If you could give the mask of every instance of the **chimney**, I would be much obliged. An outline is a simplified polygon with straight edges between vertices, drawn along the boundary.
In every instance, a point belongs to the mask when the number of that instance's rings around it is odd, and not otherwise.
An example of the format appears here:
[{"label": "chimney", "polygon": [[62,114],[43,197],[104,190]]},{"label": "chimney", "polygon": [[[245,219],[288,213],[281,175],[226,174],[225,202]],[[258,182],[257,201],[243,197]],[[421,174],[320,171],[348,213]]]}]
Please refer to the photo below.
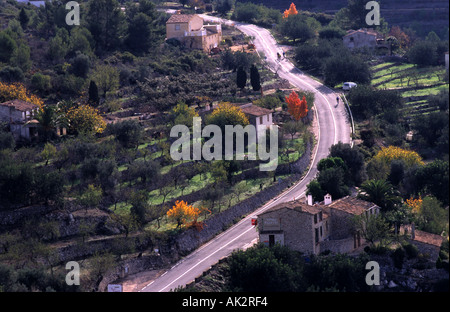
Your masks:
[{"label": "chimney", "polygon": [[330,194],[326,194],[324,197],[324,204],[327,205],[331,204],[332,202],[332,198]]},{"label": "chimney", "polygon": [[308,195],[307,196],[307,204],[311,206],[313,205],[313,198],[311,194],[310,194]]}]

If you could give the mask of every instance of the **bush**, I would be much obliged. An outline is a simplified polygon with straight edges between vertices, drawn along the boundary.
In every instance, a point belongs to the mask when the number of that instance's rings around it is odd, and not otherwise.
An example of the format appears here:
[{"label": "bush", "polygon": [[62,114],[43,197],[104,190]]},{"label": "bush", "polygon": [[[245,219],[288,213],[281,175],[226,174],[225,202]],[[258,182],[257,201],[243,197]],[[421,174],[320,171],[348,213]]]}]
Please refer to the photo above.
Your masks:
[{"label": "bush", "polygon": [[417,257],[419,253],[418,247],[414,245],[409,243],[409,244],[402,245],[402,246],[406,253],[407,258],[409,259],[413,259]]},{"label": "bush", "polygon": [[13,149],[15,146],[15,142],[14,138],[12,134],[8,132],[0,132],[0,150],[5,149]]},{"label": "bush", "polygon": [[22,70],[18,67],[13,67],[8,65],[8,66],[3,67],[0,71],[0,79],[6,82],[19,82],[23,81],[24,77],[24,74]]},{"label": "bush", "polygon": [[43,91],[48,91],[51,87],[51,77],[47,75],[45,75],[41,73],[37,73],[32,76],[31,81],[32,87],[37,90],[42,92]]},{"label": "bush", "polygon": [[402,269],[406,253],[404,249],[402,247],[398,247],[393,253],[391,256],[394,262],[394,266],[399,269]]}]

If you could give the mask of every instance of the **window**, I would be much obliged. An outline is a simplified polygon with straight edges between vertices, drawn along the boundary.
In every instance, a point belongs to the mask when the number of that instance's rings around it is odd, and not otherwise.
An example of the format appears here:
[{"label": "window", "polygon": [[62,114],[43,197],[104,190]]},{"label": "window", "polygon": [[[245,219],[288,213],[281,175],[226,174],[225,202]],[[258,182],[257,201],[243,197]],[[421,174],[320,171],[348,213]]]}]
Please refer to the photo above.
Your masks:
[{"label": "window", "polygon": [[178,24],[175,25],[175,30],[180,30],[180,25]]},{"label": "window", "polygon": [[324,236],[323,235],[323,230],[321,225],[320,227],[320,237]]},{"label": "window", "polygon": [[318,223],[317,222],[317,214],[315,214],[314,217],[314,224]]},{"label": "window", "polygon": [[315,243],[318,243],[319,241],[319,232],[317,228],[315,230]]}]

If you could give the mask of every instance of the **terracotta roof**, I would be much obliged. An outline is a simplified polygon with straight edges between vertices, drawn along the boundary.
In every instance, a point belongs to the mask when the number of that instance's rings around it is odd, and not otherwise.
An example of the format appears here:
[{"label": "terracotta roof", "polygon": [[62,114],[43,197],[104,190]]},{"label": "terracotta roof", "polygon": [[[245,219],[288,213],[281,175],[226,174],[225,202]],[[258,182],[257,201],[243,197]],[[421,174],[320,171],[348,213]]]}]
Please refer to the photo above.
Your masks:
[{"label": "terracotta roof", "polygon": [[363,200],[358,199],[354,197],[347,196],[347,197],[342,198],[332,202],[332,203],[326,206],[327,207],[336,209],[347,212],[348,213],[356,215],[359,215],[363,213],[370,208],[371,208],[377,205],[374,204]]},{"label": "terracotta roof", "polygon": [[196,16],[195,14],[175,14],[171,16],[166,23],[188,23],[192,18]]},{"label": "terracotta roof", "polygon": [[24,101],[16,99],[17,100],[13,100],[2,103],[0,103],[0,106],[4,106],[13,107],[17,110],[20,111],[29,111],[38,108],[38,106],[34,104]]},{"label": "terracotta roof", "polygon": [[439,235],[426,232],[418,230],[415,230],[415,236],[414,240],[420,242],[440,247],[444,239],[445,238]]},{"label": "terracotta roof", "polygon": [[354,35],[356,33],[360,33],[372,35],[378,36],[378,33],[374,31],[370,30],[362,29],[358,29],[360,30],[349,30],[345,36],[343,37],[351,36],[349,35]]},{"label": "terracotta roof", "polygon": [[257,117],[267,115],[273,112],[271,110],[257,106],[253,105],[252,106],[246,107],[241,107],[241,109],[245,114],[255,116]]},{"label": "terracotta roof", "polygon": [[275,211],[283,209],[289,209],[302,213],[306,213],[314,215],[323,210],[319,208],[320,207],[307,205],[304,201],[300,200],[294,200],[296,201],[292,201],[278,204],[264,212],[259,215],[262,215],[266,213]]}]

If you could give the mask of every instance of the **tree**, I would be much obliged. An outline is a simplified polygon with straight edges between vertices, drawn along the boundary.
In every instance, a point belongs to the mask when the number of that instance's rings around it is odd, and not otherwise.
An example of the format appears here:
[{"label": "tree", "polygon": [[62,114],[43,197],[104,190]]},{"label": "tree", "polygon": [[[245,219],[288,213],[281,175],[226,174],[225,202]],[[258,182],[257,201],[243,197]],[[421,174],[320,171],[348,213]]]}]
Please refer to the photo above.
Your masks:
[{"label": "tree", "polygon": [[90,0],[87,5],[88,9],[88,13],[86,16],[89,29],[94,39],[96,46],[96,52],[100,54],[105,51],[112,50],[118,47],[123,34],[125,30],[125,17],[117,0]]},{"label": "tree", "polygon": [[375,215],[368,215],[364,213],[354,218],[355,229],[361,233],[363,238],[368,241],[373,247],[376,242],[381,241],[389,237],[389,229],[390,229],[389,225],[381,214]]},{"label": "tree", "polygon": [[316,180],[318,179],[313,179],[307,186],[307,195],[312,195],[314,202],[323,200],[323,199],[326,194],[327,193],[323,190],[322,189],[320,183]]},{"label": "tree", "polygon": [[250,70],[250,79],[252,87],[254,91],[258,91],[261,90],[261,86],[260,75],[258,70],[256,66],[253,64]]},{"label": "tree", "polygon": [[31,84],[33,88],[41,92],[46,92],[50,90],[51,86],[51,78],[49,75],[45,75],[39,72],[33,75],[31,79]]},{"label": "tree", "polygon": [[345,173],[343,169],[339,167],[332,167],[321,171],[317,179],[319,183],[321,188],[324,192],[328,193],[335,199],[341,198],[349,194],[349,190],[345,182]]},{"label": "tree", "polygon": [[241,90],[244,89],[247,83],[247,74],[242,66],[238,68],[236,81],[237,87],[241,89]]},{"label": "tree", "polygon": [[105,122],[96,109],[88,105],[81,105],[77,107],[73,107],[69,109],[66,115],[69,123],[70,130],[78,134],[84,133],[85,134],[89,134],[102,133],[106,127],[106,123]]},{"label": "tree", "polygon": [[284,11],[283,18],[285,19],[292,15],[297,15],[298,13],[298,12],[294,3],[291,3],[290,7],[289,8],[289,9]]},{"label": "tree", "polygon": [[28,45],[24,44],[20,44],[18,48],[15,50],[11,59],[11,63],[20,68],[25,73],[29,71],[31,67],[30,53],[30,49]]},{"label": "tree", "polygon": [[301,101],[299,98],[297,92],[294,91],[293,90],[289,96],[290,97],[286,97],[286,101],[288,106],[288,111],[295,120],[297,121],[307,116],[308,111],[307,104],[305,96],[304,95]]},{"label": "tree", "polygon": [[96,85],[95,81],[91,80],[89,86],[88,94],[89,96],[89,103],[92,103],[94,107],[98,106],[99,104],[100,99],[99,97],[97,83]]},{"label": "tree", "polygon": [[90,60],[88,56],[79,52],[78,52],[76,56],[71,60],[71,71],[75,76],[79,77],[86,78],[89,72],[90,66]]},{"label": "tree", "polygon": [[421,208],[417,217],[417,224],[419,228],[425,231],[437,234],[441,234],[444,230],[448,232],[448,210],[444,209],[439,201],[434,197],[430,196],[426,196],[422,202]]},{"label": "tree", "polygon": [[295,121],[288,121],[290,122],[286,122],[283,126],[283,131],[290,134],[291,135],[291,139],[293,140],[295,135],[300,131],[304,130],[304,126],[302,124]]},{"label": "tree", "polygon": [[221,102],[213,111],[207,120],[207,124],[213,124],[218,126],[222,129],[223,133],[226,125],[240,125],[245,126],[249,124],[249,121],[245,114],[242,111],[240,107],[233,105],[228,102]]},{"label": "tree", "polygon": [[405,50],[405,49],[409,48],[411,41],[410,37],[398,26],[396,24],[394,27],[393,25],[389,33],[389,36],[392,36],[396,38],[397,40],[399,49]]},{"label": "tree", "polygon": [[107,98],[106,97],[107,92],[111,92],[115,90],[119,87],[119,80],[120,74],[118,70],[114,67],[110,65],[97,65],[92,74],[91,79],[95,82],[98,87],[103,93],[103,98]]},{"label": "tree", "polygon": [[145,190],[140,190],[142,191],[133,192],[130,199],[131,205],[130,214],[135,218],[141,228],[144,224],[145,224],[147,212],[149,208],[148,202],[149,198],[149,193]]},{"label": "tree", "polygon": [[91,184],[89,184],[87,190],[80,196],[79,201],[81,205],[85,207],[86,211],[90,208],[98,206],[101,201],[102,197],[102,191],[100,187],[96,187],[95,185]]},{"label": "tree", "polygon": [[46,161],[45,166],[47,166],[50,159],[54,158],[56,156],[57,152],[56,147],[50,143],[46,143],[42,152],[41,153],[41,157]]},{"label": "tree", "polygon": [[10,36],[7,32],[1,30],[0,35],[0,62],[9,63],[10,60],[13,55],[14,51],[17,49],[17,45],[15,41]]},{"label": "tree", "polygon": [[418,168],[414,175],[415,179],[414,185],[417,192],[423,192],[431,195],[435,197],[445,205],[449,205],[449,161],[436,160],[432,162]]},{"label": "tree", "polygon": [[144,130],[142,126],[138,121],[134,120],[127,120],[116,123],[108,125],[108,133],[115,135],[116,140],[120,142],[120,144],[126,148],[137,148],[142,139],[144,135]]},{"label": "tree", "polygon": [[281,34],[290,38],[295,42],[298,38],[302,43],[310,39],[315,38],[316,32],[320,27],[320,23],[313,18],[298,14],[300,15],[290,15],[286,18],[284,18],[279,27]]},{"label": "tree", "polygon": [[369,67],[363,60],[356,56],[353,56],[348,53],[343,55],[336,54],[326,60],[324,65],[323,72],[325,79],[325,83],[330,86],[334,87],[335,85],[344,81],[352,81],[357,83],[364,84],[370,83],[371,79],[371,75]]},{"label": "tree", "polygon": [[390,183],[384,180],[368,180],[363,183],[360,188],[359,192],[358,197],[362,199],[373,203],[379,206],[383,211],[387,211],[392,210],[400,203],[401,199],[398,195],[398,193],[393,187]]},{"label": "tree", "polygon": [[407,52],[407,56],[411,63],[417,64],[419,66],[426,66],[435,65],[438,57],[436,49],[437,46],[435,42],[431,41],[427,41],[418,40],[414,44]]},{"label": "tree", "polygon": [[137,13],[129,23],[127,37],[125,41],[126,45],[133,51],[140,52],[147,52],[155,40],[155,36],[152,27],[153,22],[151,18],[147,15],[143,13]]},{"label": "tree", "polygon": [[412,127],[416,132],[420,142],[426,146],[432,147],[436,147],[439,140],[445,133],[442,131],[447,127],[448,130],[449,118],[448,112],[431,112],[428,114],[419,114],[413,121]]},{"label": "tree", "polygon": [[181,227],[183,224],[187,224],[190,221],[195,224],[200,213],[200,209],[196,208],[191,205],[188,205],[187,202],[183,201],[184,200],[180,201],[177,200],[174,205],[171,209],[167,211],[167,216],[168,218],[177,222],[177,228]]},{"label": "tree", "polygon": [[22,8],[19,13],[19,14],[18,18],[22,28],[25,29],[27,28],[29,21],[30,20],[28,15],[24,8]]}]

